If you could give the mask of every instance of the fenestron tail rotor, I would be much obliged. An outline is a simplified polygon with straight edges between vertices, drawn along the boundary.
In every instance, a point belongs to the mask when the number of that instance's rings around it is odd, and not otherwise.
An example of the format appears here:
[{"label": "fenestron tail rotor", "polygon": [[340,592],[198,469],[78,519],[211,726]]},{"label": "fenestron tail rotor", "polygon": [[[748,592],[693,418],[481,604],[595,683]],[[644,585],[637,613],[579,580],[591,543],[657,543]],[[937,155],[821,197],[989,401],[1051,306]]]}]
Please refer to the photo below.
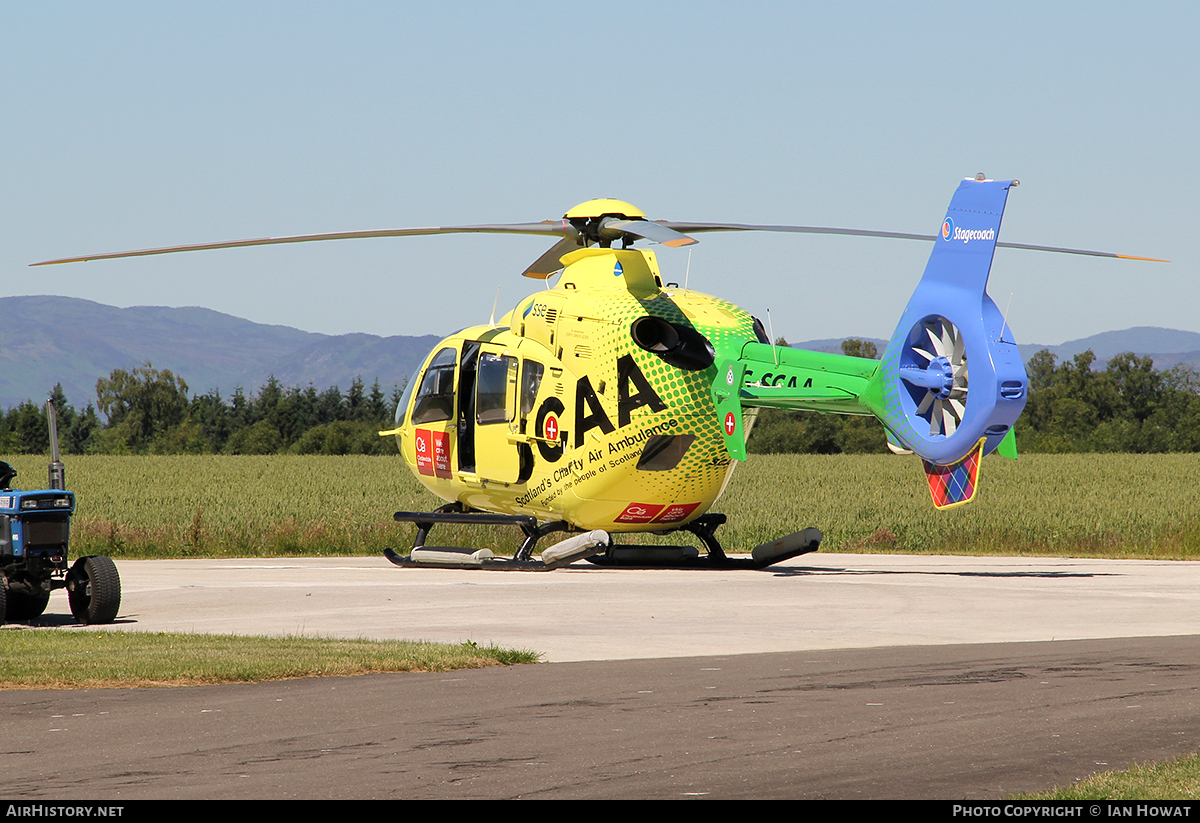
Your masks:
[{"label": "fenestron tail rotor", "polygon": [[937,240],[924,272],[881,359],[880,367],[862,400],[884,423],[895,446],[911,450],[932,466],[956,466],[978,447],[981,454],[991,453],[1008,434],[1025,404],[1028,379],[1017,346],[1003,330],[1007,322],[985,290],[1011,181],[969,180],[961,182],[946,213],[941,238]]},{"label": "fenestron tail rotor", "polygon": [[[899,370],[900,378],[908,383],[917,394],[923,393],[914,413],[929,422],[929,436],[942,435],[948,437],[955,432],[965,415],[968,389],[968,368],[964,338],[955,325],[944,317],[936,317],[922,321],[916,331],[916,338],[909,347],[908,364]],[[924,369],[919,365],[924,360]]]}]

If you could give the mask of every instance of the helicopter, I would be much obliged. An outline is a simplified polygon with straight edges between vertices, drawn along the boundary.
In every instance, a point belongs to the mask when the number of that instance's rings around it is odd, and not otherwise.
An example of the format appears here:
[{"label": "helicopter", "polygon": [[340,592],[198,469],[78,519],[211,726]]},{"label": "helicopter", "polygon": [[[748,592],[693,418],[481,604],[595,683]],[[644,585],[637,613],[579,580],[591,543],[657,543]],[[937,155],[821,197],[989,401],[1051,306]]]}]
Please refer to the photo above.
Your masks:
[{"label": "helicopter", "polygon": [[[554,221],[329,233],[168,247],[46,261],[37,265],[225,248],[327,240],[463,233],[509,233],[557,237],[557,242],[522,273],[545,282],[546,288],[523,299],[501,319],[464,329],[441,341],[415,371],[397,405],[394,428],[379,434],[395,437],[401,457],[424,486],[447,503],[433,512],[395,512],[395,520],[418,526],[410,555],[384,552],[398,566],[547,570],[585,559],[596,565],[698,568],[763,568],[819,548],[822,532],[810,527],[754,548],[748,556],[728,556],[714,533],[727,517],[710,511],[725,489],[738,462],[746,460],[746,442],[759,408],[873,416],[882,422],[891,450],[920,456],[935,508],[962,506],[976,497],[981,457],[990,453],[1016,458],[1013,427],[1026,403],[1028,384],[1023,362],[1005,318],[985,289],[996,247],[1148,260],[1112,253],[998,242],[1001,219],[1014,180],[990,180],[981,174],[961,181],[935,236],[824,227],[653,221],[630,203],[612,199],[587,200]],[[912,239],[934,242],[927,266],[879,360],[776,346],[758,319],[729,301],[663,282],[654,251],[631,246],[643,240],[670,248],[695,244],[694,234],[724,231],[763,231]],[[518,526],[525,538],[510,559],[484,549],[425,545],[433,526],[450,523]],[[618,545],[613,534],[690,532],[702,546]],[[557,531],[575,534],[534,556],[536,542]]]}]

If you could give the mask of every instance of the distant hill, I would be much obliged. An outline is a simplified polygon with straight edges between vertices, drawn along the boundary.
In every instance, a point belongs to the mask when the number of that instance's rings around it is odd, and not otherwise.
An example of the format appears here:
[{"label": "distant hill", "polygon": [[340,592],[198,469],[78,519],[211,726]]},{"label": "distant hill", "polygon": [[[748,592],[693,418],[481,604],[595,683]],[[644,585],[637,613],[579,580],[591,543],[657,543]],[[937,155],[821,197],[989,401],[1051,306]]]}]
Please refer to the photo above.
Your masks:
[{"label": "distant hill", "polygon": [[285,385],[348,388],[355,377],[361,377],[369,386],[377,377],[386,392],[405,381],[439,338],[432,336],[321,335],[284,326],[260,324],[203,308],[134,307],[119,308],[74,298],[47,296],[0,298],[0,408],[9,408],[26,399],[42,400],[59,381],[72,404],[79,408],[95,400],[95,382],[117,368],[130,369],[147,362],[183,377],[192,392],[203,393],[216,388],[227,396],[239,385],[251,394],[273,374]]},{"label": "distant hill", "polygon": [[[251,395],[273,375],[286,386],[311,384],[322,390],[336,384],[346,391],[357,376],[370,385],[377,377],[386,392],[403,383],[438,341],[436,336],[322,335],[284,326],[260,324],[204,308],[135,307],[119,308],[75,298],[48,296],[0,297],[0,409],[10,408],[27,399],[39,401],[60,381],[70,402],[80,409],[95,400],[95,382],[117,368],[130,369],[147,362],[180,375],[195,394],[218,389],[227,397],[238,385]],[[1151,356],[1159,369],[1184,361],[1200,369],[1200,333],[1150,327],[1104,333],[1058,345],[1025,344],[1019,347],[1025,359],[1044,347],[1062,359],[1091,348],[1102,363],[1121,351]],[[792,344],[799,348],[838,352],[843,338],[828,338]],[[886,341],[867,337],[882,351]]]},{"label": "distant hill", "polygon": [[[1132,352],[1139,356],[1151,356],[1157,369],[1165,369],[1182,362],[1200,369],[1200,333],[1154,327],[1136,327],[1125,330],[1105,332],[1056,345],[1038,344],[1017,344],[1025,361],[1038,351],[1047,349],[1062,361],[1090,349],[1098,356],[1093,369],[1103,369],[1109,359],[1119,353]],[[790,344],[794,347],[818,351],[840,352],[842,341],[850,338],[826,338]],[[879,351],[883,351],[887,341],[875,338],[861,338],[875,343]]]},{"label": "distant hill", "polygon": [[1061,360],[1070,358],[1089,349],[1096,354],[1099,363],[1092,368],[1103,368],[1109,359],[1119,353],[1132,352],[1140,356],[1151,356],[1157,369],[1164,369],[1183,362],[1200,369],[1200,333],[1154,327],[1134,327],[1126,330],[1105,332],[1054,346],[1049,345],[1019,344],[1018,348],[1025,360],[1041,349],[1047,349]]},{"label": "distant hill", "polygon": [[[790,343],[791,347],[805,350],[838,353],[842,352],[841,345],[843,341],[851,338],[828,338],[805,341],[797,343]],[[858,339],[875,344],[880,355],[889,341],[876,338],[862,337]]]}]

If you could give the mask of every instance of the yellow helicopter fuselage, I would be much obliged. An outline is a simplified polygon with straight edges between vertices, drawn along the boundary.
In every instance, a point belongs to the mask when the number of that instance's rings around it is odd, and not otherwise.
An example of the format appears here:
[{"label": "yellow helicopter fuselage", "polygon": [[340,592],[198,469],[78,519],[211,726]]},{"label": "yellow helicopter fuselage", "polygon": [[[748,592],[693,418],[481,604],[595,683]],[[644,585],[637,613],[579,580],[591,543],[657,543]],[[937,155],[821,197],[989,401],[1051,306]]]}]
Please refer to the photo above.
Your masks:
[{"label": "yellow helicopter fuselage", "polygon": [[[396,434],[401,454],[420,482],[440,498],[476,509],[565,521],[575,528],[628,532],[673,529],[703,514],[720,496],[736,462],[730,458],[712,392],[715,367],[693,370],[679,369],[635,343],[630,326],[647,315],[696,330],[720,349],[740,351],[746,342],[759,342],[751,315],[725,300],[663,284],[652,251],[589,248],[565,255],[563,275],[554,287],[526,298],[496,325],[471,327],[443,341],[427,358],[398,409]],[[755,411],[739,412],[738,430],[744,430]]]}]

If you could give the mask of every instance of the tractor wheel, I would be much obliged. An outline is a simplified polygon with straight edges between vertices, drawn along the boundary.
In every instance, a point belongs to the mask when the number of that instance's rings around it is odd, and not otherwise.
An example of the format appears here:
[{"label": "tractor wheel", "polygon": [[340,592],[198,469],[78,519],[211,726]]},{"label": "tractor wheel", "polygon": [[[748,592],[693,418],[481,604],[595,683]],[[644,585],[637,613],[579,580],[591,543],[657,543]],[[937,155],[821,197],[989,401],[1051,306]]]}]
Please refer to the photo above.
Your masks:
[{"label": "tractor wheel", "polygon": [[49,592],[38,589],[36,593],[9,590],[7,594],[7,607],[6,620],[10,622],[30,620],[41,616],[46,609],[50,596]]},{"label": "tractor wheel", "polygon": [[86,556],[76,561],[67,577],[68,597],[72,614],[82,623],[89,624],[111,623],[116,617],[119,609],[121,594],[119,576],[114,562],[107,556]]},{"label": "tractor wheel", "polygon": [[0,626],[6,621],[7,601],[8,585],[7,576],[0,572]]}]

